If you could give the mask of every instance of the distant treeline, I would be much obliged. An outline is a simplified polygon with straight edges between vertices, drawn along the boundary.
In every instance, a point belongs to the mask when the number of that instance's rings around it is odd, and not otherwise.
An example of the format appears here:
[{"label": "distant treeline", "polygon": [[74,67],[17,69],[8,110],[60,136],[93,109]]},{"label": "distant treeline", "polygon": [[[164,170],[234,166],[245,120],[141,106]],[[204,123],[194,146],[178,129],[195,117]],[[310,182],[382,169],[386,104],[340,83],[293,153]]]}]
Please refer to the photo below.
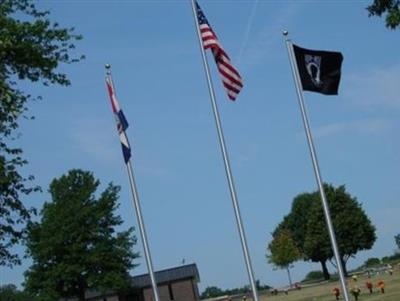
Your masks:
[{"label": "distant treeline", "polygon": [[[373,257],[369,258],[360,266],[349,272],[352,273],[358,273],[376,268],[383,267],[387,267],[387,265],[391,265],[395,264],[400,263],[400,252],[396,251],[393,255],[385,256],[381,258]],[[309,283],[323,280],[324,278],[323,272],[319,270],[315,270],[309,272],[301,282],[304,283]],[[338,274],[333,274],[331,278],[334,279],[338,279]]]},{"label": "distant treeline", "polygon": [[357,268],[359,269],[362,269],[372,267],[383,265],[391,264],[394,262],[400,261],[400,252],[399,252],[389,256],[385,256],[381,258],[377,258],[373,257],[372,258],[368,258],[361,267]]},{"label": "distant treeline", "polygon": [[[251,288],[247,285],[242,287],[223,290],[215,286],[211,286],[207,287],[206,288],[200,296],[201,299],[213,298],[216,297],[228,295],[232,296],[233,295],[246,294],[251,292]],[[262,290],[266,290],[271,288],[271,286],[267,285],[261,285],[259,280],[256,281],[256,286],[257,290],[261,291]]]}]

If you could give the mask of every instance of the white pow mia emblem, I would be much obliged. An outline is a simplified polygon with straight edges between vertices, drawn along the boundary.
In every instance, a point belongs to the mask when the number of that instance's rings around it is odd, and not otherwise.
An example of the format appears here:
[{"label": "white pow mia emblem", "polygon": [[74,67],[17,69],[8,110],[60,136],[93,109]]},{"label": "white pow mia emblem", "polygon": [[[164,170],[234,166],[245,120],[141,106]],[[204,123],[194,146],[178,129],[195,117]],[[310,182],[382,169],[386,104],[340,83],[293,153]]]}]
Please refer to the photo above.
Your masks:
[{"label": "white pow mia emblem", "polygon": [[305,54],[305,63],[307,71],[313,83],[316,87],[321,87],[323,83],[320,78],[321,72],[320,68],[321,64],[321,56],[316,56]]}]

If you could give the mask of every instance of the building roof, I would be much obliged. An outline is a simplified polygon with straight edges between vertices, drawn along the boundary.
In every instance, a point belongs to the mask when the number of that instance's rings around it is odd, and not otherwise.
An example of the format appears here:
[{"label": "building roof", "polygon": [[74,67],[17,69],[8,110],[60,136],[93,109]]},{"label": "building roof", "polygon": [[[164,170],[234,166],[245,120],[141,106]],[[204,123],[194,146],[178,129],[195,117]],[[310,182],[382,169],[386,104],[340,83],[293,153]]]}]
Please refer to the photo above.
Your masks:
[{"label": "building roof", "polygon": [[[155,272],[155,276],[157,284],[160,285],[165,283],[188,279],[193,279],[197,282],[201,281],[200,280],[199,273],[196,264],[192,264],[184,265]],[[132,277],[131,278],[132,289],[139,290],[144,288],[151,287],[151,282],[149,274],[144,274]],[[112,295],[118,294],[113,290],[107,290],[107,292],[102,292],[95,290],[90,290],[85,293],[85,298],[88,300],[92,299],[96,299],[101,296]]]},{"label": "building roof", "polygon": [[[187,279],[193,279],[197,282],[201,281],[200,280],[199,273],[196,264],[190,264],[181,266],[167,269],[155,272],[155,277],[157,284],[162,284],[164,283],[177,281]],[[131,281],[133,288],[141,288],[150,287],[151,285],[150,274],[142,274],[144,275],[133,276]]]}]

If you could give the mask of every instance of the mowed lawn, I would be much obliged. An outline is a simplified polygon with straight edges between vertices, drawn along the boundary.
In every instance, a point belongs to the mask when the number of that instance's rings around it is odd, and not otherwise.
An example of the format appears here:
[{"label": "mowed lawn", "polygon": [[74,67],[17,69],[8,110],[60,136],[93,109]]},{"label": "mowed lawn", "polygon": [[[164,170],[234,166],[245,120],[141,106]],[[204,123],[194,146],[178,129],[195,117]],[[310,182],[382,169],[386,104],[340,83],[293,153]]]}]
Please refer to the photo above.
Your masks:
[{"label": "mowed lawn", "polygon": [[[400,271],[396,270],[392,275],[387,274],[373,275],[370,279],[374,286],[374,290],[373,294],[370,294],[365,285],[367,278],[366,276],[359,276],[357,283],[358,287],[361,289],[361,293],[358,299],[360,301],[400,301]],[[260,301],[332,301],[336,300],[332,290],[335,287],[341,287],[340,286],[339,282],[327,283],[311,287],[307,287],[300,290],[290,291],[288,295],[285,295],[282,291],[277,296],[273,296],[268,293],[261,292],[260,297]],[[385,281],[385,294],[381,294],[376,284],[381,280]],[[354,284],[354,280],[348,279],[348,287],[351,288]],[[354,296],[350,294],[349,296],[350,300],[355,300]],[[342,294],[339,300],[344,300]],[[252,300],[250,297],[246,300]]]}]

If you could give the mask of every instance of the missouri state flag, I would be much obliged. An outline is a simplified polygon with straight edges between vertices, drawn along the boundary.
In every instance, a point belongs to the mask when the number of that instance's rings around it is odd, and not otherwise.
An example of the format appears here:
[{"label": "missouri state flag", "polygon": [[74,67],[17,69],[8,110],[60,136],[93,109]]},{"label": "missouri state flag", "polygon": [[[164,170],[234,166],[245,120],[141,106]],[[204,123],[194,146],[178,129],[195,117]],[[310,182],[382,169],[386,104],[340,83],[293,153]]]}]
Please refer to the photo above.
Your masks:
[{"label": "missouri state flag", "polygon": [[303,90],[316,92],[328,95],[337,95],[341,76],[341,67],[343,59],[343,55],[339,52],[325,51],[305,49],[295,45],[293,45],[294,52]]},{"label": "missouri state flag", "polygon": [[125,132],[128,127],[128,123],[120,107],[116,97],[111,78],[107,76],[106,81],[107,89],[109,94],[112,110],[115,118],[121,144],[124,160],[126,164],[131,156],[131,150],[129,142]]}]

